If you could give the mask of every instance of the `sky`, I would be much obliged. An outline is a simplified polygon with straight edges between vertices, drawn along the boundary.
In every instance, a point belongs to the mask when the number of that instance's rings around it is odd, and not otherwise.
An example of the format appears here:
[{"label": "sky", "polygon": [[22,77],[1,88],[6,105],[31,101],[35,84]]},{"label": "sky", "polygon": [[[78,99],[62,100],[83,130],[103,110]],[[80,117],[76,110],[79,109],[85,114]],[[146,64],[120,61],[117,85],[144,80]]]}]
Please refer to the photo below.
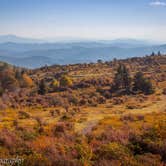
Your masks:
[{"label": "sky", "polygon": [[0,0],[0,35],[12,34],[15,35],[33,38],[72,38],[95,39],[100,39],[109,40],[113,39],[126,38],[143,39],[157,41],[166,41],[166,0]]}]

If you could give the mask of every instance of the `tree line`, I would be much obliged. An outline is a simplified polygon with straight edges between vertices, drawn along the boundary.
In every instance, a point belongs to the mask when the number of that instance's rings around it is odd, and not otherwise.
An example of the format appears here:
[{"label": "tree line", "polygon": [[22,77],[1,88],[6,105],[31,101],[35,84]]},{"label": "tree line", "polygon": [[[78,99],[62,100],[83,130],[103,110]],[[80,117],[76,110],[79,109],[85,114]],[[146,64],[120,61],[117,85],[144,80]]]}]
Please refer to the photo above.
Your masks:
[{"label": "tree line", "polygon": [[154,88],[150,79],[146,78],[142,72],[140,72],[140,71],[135,74],[133,79],[132,79],[128,69],[127,68],[124,64],[120,64],[118,68],[117,69],[113,82],[111,89],[112,92],[116,92],[121,90],[122,91],[128,94],[132,93],[133,92],[143,92],[145,94],[152,94],[154,92]]}]

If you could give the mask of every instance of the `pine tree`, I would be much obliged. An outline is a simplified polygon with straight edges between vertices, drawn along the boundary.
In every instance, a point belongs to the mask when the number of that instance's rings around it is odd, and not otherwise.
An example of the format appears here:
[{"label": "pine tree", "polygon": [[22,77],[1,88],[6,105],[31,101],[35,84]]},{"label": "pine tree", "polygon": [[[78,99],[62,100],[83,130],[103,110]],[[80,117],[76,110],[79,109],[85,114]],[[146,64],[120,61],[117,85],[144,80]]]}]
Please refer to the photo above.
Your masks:
[{"label": "pine tree", "polygon": [[155,56],[155,54],[156,53],[152,52],[151,56]]},{"label": "pine tree", "polygon": [[137,72],[134,78],[134,83],[133,90],[136,91],[141,91],[146,94],[150,94],[154,92],[154,91],[151,81],[149,79],[145,78],[142,72]]},{"label": "pine tree", "polygon": [[126,92],[129,92],[130,90],[131,84],[131,80],[130,75],[128,70],[124,64],[120,64],[115,75],[114,81],[113,83],[113,87],[111,87],[115,90],[125,89]]},{"label": "pine tree", "polygon": [[135,76],[134,77],[134,81],[133,90],[136,91],[137,91],[142,89],[142,82],[144,81],[144,77],[142,72],[137,72]]},{"label": "pine tree", "polygon": [[46,84],[44,80],[41,80],[39,84],[39,88],[38,93],[42,95],[46,94],[47,92],[47,88]]},{"label": "pine tree", "polygon": [[159,50],[158,52],[158,56],[161,56],[161,52]]}]

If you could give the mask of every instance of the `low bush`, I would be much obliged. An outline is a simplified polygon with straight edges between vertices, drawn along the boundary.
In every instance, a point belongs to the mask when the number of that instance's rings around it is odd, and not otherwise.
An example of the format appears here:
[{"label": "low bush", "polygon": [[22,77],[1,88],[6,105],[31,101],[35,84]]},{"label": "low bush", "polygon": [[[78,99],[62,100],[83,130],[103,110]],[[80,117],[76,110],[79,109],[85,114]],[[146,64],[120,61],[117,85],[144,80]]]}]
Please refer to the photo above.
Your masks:
[{"label": "low bush", "polygon": [[118,161],[123,165],[125,166],[126,165],[131,165],[134,161],[135,163],[135,161],[129,149],[126,147],[120,144],[115,142],[110,142],[112,143],[106,144],[101,146],[96,153],[97,160],[106,160],[113,161],[117,160]]},{"label": "low bush", "polygon": [[29,119],[31,117],[30,114],[24,111],[19,111],[19,118],[22,119]]}]

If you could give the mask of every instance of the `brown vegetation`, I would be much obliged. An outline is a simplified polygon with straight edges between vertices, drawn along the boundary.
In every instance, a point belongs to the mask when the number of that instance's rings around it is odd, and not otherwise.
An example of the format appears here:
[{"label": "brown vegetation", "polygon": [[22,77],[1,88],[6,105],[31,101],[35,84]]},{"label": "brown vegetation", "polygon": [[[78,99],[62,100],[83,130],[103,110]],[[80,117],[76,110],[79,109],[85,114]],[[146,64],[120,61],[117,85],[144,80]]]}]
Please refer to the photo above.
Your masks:
[{"label": "brown vegetation", "polygon": [[0,158],[11,158],[18,156],[25,159],[22,165],[65,166],[118,166],[162,166],[166,165],[166,102],[166,89],[166,55],[159,55],[157,56],[149,56],[141,58],[134,58],[109,62],[101,62],[89,64],[80,64],[61,66],[56,65],[33,70],[21,69],[4,63],[0,63]]}]

